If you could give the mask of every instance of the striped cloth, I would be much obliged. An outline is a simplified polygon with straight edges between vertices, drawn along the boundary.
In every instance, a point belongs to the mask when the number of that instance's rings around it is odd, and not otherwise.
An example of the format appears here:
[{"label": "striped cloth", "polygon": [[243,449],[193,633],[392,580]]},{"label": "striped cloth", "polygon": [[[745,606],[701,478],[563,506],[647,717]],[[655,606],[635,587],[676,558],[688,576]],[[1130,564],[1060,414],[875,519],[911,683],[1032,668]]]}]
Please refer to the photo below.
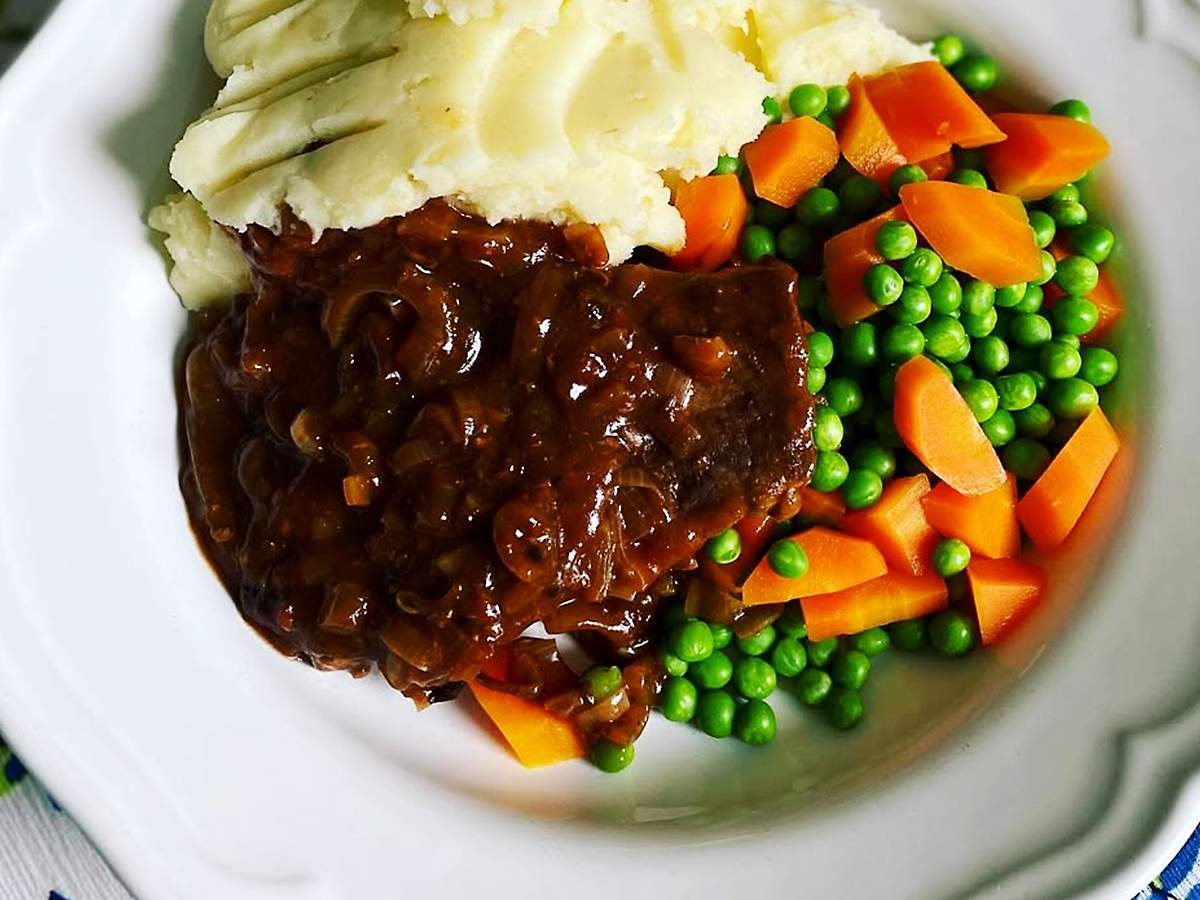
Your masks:
[{"label": "striped cloth", "polygon": [[[37,784],[0,738],[0,900],[132,900],[131,896],[74,822]],[[1144,889],[1135,900],[1200,900],[1200,828],[1154,884]],[[53,4],[53,0],[0,0],[0,71],[14,57]]]}]

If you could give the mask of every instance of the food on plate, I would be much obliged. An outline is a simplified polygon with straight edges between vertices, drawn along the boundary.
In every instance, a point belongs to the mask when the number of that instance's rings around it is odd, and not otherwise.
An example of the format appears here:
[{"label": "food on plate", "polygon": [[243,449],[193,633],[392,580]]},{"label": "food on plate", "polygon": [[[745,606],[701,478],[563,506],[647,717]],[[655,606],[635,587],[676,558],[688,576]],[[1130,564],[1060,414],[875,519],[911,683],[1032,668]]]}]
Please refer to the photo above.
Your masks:
[{"label": "food on plate", "polygon": [[1088,203],[1085,180],[1109,149],[1082,101],[1059,104],[1049,114],[1009,111],[994,97],[997,63],[952,34],[923,45],[886,28],[876,10],[822,0],[427,2],[213,0],[205,40],[222,92],[177,146],[171,169],[182,190],[150,216],[172,259],[171,283],[192,312],[179,401],[186,439],[181,484],[196,532],[242,615],[281,651],[321,668],[382,676],[421,707],[466,695],[485,712],[521,764],[534,768],[586,756],[605,773],[627,769],[651,713],[756,747],[777,739],[783,703],[813,708],[843,731],[864,718],[863,685],[894,649],[958,657],[1011,636],[1048,593],[1045,561],[1068,541],[1121,447],[1105,403],[1121,361],[1109,346],[1125,307],[1105,266],[1117,240]]}]

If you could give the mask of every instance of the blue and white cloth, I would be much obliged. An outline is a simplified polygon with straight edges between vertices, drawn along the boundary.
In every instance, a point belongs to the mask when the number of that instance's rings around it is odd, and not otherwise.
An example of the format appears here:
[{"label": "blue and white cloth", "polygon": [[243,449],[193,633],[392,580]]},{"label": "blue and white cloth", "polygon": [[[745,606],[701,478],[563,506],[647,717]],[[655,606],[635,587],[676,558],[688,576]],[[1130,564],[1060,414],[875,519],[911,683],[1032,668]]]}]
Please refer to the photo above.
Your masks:
[{"label": "blue and white cloth", "polygon": [[[134,900],[75,823],[33,779],[0,738],[0,900]],[[1142,891],[1135,900],[1200,900],[1200,828],[1158,879]],[[52,6],[55,0],[0,0],[0,72],[16,54]]]}]

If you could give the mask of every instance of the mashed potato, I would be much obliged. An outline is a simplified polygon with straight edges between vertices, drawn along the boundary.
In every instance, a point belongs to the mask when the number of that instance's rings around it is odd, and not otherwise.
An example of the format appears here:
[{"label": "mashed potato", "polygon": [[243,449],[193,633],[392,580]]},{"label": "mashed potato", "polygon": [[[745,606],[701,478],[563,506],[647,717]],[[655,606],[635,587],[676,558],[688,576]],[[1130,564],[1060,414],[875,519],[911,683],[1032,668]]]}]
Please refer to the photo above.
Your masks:
[{"label": "mashed potato", "polygon": [[[802,82],[843,83],[852,71],[867,73],[928,56],[925,51],[884,26],[875,10],[820,0],[317,0],[213,0],[206,42],[213,67],[227,80],[214,107],[189,129],[175,152],[171,173],[216,222],[240,230],[254,223],[277,229],[284,205],[315,230],[366,227],[441,196],[494,222],[510,217],[596,224],[604,234],[612,262],[624,261],[639,244],[674,251],[684,242],[683,222],[670,203],[670,183],[707,173],[720,153],[735,154],[766,125],[760,101]],[[177,246],[188,239],[171,231]]]}]

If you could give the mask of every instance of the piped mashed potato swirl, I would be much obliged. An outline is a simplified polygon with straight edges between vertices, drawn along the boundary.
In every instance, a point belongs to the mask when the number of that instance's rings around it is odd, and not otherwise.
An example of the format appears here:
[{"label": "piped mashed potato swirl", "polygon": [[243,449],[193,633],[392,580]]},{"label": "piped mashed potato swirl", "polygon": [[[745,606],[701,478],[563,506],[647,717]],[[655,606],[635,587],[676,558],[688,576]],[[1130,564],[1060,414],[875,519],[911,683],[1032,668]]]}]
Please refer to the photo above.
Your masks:
[{"label": "piped mashed potato swirl", "polygon": [[[604,236],[612,263],[624,261],[640,244],[671,252],[684,243],[683,221],[671,204],[671,185],[707,173],[720,153],[735,154],[767,124],[760,102],[801,82],[844,83],[852,72],[867,73],[928,57],[928,52],[886,27],[875,9],[818,0],[213,0],[205,40],[210,61],[225,83],[214,106],[187,130],[172,159],[171,174],[212,221],[239,232],[253,223],[277,230],[286,206],[318,235],[326,230],[367,227],[441,197],[492,222],[520,218],[596,225]],[[194,206],[187,216],[156,215],[178,267],[213,253],[221,237],[196,227]],[[172,279],[187,305],[212,303],[219,287],[196,278]],[[208,249],[190,249],[189,234],[206,238]],[[187,221],[186,234],[170,227],[175,221]]]}]

